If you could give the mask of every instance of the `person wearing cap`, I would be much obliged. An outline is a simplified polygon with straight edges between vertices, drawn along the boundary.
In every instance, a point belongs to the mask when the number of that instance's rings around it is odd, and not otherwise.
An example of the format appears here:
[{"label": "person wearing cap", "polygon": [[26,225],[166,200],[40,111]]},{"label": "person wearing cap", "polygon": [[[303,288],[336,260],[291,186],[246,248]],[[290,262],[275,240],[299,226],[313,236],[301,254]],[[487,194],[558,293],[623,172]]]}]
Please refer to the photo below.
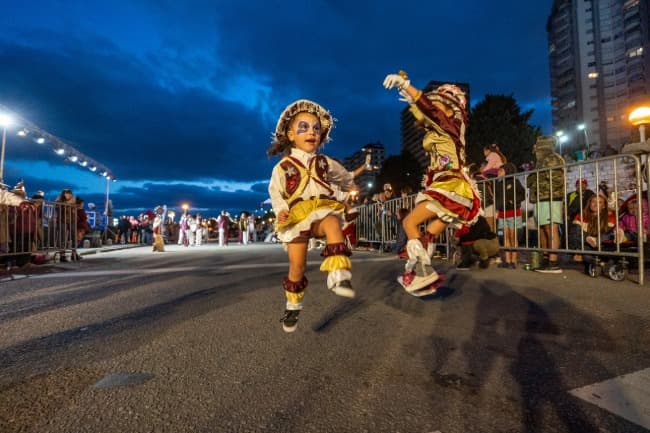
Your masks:
[{"label": "person wearing cap", "polygon": [[279,240],[285,244],[288,253],[289,265],[288,275],[283,279],[286,301],[286,309],[281,321],[285,332],[295,332],[299,314],[303,307],[303,299],[308,282],[305,275],[308,242],[311,237],[325,238],[326,244],[321,254],[324,258],[320,270],[328,273],[327,286],[337,295],[347,297],[356,296],[351,284],[351,251],[345,243],[341,228],[345,206],[336,197],[337,191],[347,192],[355,187],[352,175],[338,162],[318,152],[321,146],[329,140],[329,134],[333,126],[333,118],[327,110],[315,102],[302,99],[289,104],[281,114],[277,123],[273,140],[267,152],[267,156],[283,155],[273,169],[269,186],[269,193],[277,222],[276,229]]},{"label": "person wearing cap", "polygon": [[518,254],[516,250],[508,248],[516,248],[518,245],[518,234],[523,225],[522,217],[521,202],[525,200],[526,192],[524,187],[515,175],[517,170],[513,163],[506,163],[497,170],[498,179],[495,185],[495,204],[497,212],[497,218],[498,228],[503,230],[504,240],[504,259],[499,266],[505,268],[516,269],[518,261]]},{"label": "person wearing cap", "polygon": [[[529,190],[529,201],[534,204],[533,211],[537,222],[541,249],[560,249],[561,241],[559,227],[563,222],[564,211],[563,206],[565,171],[564,166],[565,162],[561,155],[555,151],[556,141],[556,136],[539,136],[533,148],[535,159],[535,171],[527,176],[526,183]],[[558,267],[557,254],[544,252],[544,262],[537,272],[546,273],[561,273],[562,269]]]},{"label": "person wearing cap", "polygon": [[403,222],[408,239],[406,246],[408,257],[404,272],[397,280],[407,292],[417,295],[418,290],[427,288],[428,293],[435,289],[440,276],[431,266],[431,257],[421,243],[419,226],[426,221],[430,221],[426,228],[428,233],[435,236],[441,234],[449,224],[457,228],[463,225],[472,225],[478,217],[480,210],[480,197],[475,183],[468,175],[465,169],[465,133],[467,121],[467,101],[464,92],[458,87],[452,84],[444,84],[433,90],[425,93],[413,86],[405,73],[401,70],[399,74],[388,74],[383,83],[386,89],[396,88],[405,101],[409,103],[410,110],[425,133],[423,139],[422,146],[431,159],[423,182],[424,190],[418,194],[415,200],[415,206]]}]

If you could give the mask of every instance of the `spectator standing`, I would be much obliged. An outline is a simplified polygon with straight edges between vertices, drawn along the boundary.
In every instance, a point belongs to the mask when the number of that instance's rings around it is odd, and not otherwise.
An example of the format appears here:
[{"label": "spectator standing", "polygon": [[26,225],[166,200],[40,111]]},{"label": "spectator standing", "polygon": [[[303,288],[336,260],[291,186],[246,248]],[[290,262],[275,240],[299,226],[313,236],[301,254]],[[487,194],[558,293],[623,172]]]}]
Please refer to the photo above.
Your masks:
[{"label": "spectator standing", "polygon": [[72,246],[72,241],[71,237],[76,233],[76,225],[74,221],[76,217],[76,200],[71,190],[72,189],[63,189],[55,201],[55,221],[54,228],[56,231],[56,238],[59,242],[59,246],[63,249],[59,252],[61,261],[66,261],[65,249]]},{"label": "spectator standing", "polygon": [[516,172],[516,166],[512,163],[505,163],[498,171],[499,178],[496,183],[495,190],[495,197],[498,222],[498,228],[503,230],[504,238],[504,261],[498,266],[514,269],[517,267],[518,259],[518,254],[516,250],[510,248],[518,247],[518,234],[523,224],[522,217],[521,202],[525,200],[525,189],[521,183],[514,175]]},{"label": "spectator standing", "polygon": [[84,209],[84,201],[81,197],[76,197],[76,203],[77,207],[76,214],[77,212],[76,231],[76,238],[77,248],[81,244],[86,233],[90,231],[91,229],[88,221],[88,217]]},{"label": "spectator standing", "polygon": [[[561,242],[559,227],[563,222],[564,178],[565,180],[564,159],[555,151],[556,141],[555,136],[539,136],[533,149],[536,162],[535,163],[536,172],[529,174],[526,180],[531,203],[535,204],[533,208],[539,230],[540,244],[541,249],[559,249]],[[535,271],[545,273],[561,273],[562,269],[558,267],[557,258],[557,253],[545,253],[542,266]]]},{"label": "spectator standing", "polygon": [[118,223],[118,235],[120,244],[124,244],[128,243],[129,239],[128,234],[129,236],[129,231],[131,226],[128,218],[126,215],[122,215]]}]

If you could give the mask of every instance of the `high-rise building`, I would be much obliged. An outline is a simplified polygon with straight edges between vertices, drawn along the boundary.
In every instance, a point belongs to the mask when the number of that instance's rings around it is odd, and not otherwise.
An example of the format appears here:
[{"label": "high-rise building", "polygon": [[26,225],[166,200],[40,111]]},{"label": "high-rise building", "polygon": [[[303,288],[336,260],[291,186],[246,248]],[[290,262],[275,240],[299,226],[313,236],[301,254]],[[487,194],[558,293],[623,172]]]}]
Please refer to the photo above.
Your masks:
[{"label": "high-rise building", "polygon": [[355,183],[361,188],[362,192],[367,192],[373,188],[377,176],[382,168],[385,157],[385,149],[383,144],[379,142],[367,144],[350,156],[345,158],[341,164],[348,170],[352,171],[364,164],[368,154],[372,156],[368,168],[364,171],[355,179]]},{"label": "high-rise building", "polygon": [[[430,162],[430,158],[425,152],[422,146],[422,140],[424,136],[424,130],[415,124],[415,118],[407,106],[401,113],[401,132],[402,150],[408,152],[417,160],[421,167],[426,168]],[[433,90],[443,84],[447,83],[454,84],[460,88],[465,92],[469,106],[470,97],[469,92],[469,84],[465,83],[436,81],[430,81],[422,91],[427,92]]]},{"label": "high-rise building", "polygon": [[608,145],[618,151],[622,145],[631,141],[634,131],[627,118],[632,108],[650,99],[650,0],[554,0],[551,12],[547,22],[552,106],[552,121],[555,131],[566,133],[564,154],[576,149],[604,150]]}]

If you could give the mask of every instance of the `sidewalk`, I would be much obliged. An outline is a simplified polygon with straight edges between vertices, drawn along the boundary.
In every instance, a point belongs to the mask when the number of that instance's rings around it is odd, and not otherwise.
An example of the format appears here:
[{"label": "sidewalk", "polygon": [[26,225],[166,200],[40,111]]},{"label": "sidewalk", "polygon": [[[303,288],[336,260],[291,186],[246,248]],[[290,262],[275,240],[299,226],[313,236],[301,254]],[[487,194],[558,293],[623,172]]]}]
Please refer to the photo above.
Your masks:
[{"label": "sidewalk", "polygon": [[151,245],[141,244],[115,244],[113,245],[105,245],[101,247],[92,248],[78,248],[77,253],[81,256],[113,251],[132,248],[141,247],[151,247]]}]

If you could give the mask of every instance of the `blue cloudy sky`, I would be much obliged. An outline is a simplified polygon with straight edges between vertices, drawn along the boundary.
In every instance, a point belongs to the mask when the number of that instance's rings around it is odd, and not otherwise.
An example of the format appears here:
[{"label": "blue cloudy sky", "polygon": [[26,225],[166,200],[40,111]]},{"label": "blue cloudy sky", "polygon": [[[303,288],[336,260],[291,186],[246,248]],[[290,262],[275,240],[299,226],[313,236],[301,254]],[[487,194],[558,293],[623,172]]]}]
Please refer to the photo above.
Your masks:
[{"label": "blue cloudy sky", "polygon": [[[292,1],[266,0],[128,1],[26,0],[22,2],[3,2],[0,24],[0,103],[112,170],[118,180],[109,186],[116,211],[134,213],[165,203],[173,209],[186,200],[194,210],[210,215],[223,208],[231,210],[252,209],[267,197],[266,186],[274,162],[264,156],[278,115],[286,105],[298,98],[314,99],[329,109],[338,121],[325,153],[343,158],[370,142],[382,142],[390,155],[400,151],[399,114],[403,106],[394,91],[386,91],[381,85],[385,75],[404,68],[416,86],[424,86],[430,79],[469,82],[473,105],[487,94],[513,94],[523,109],[535,109],[533,120],[545,133],[551,130],[546,24],[553,0],[464,0],[408,1],[366,0]],[[9,129],[4,178],[9,185],[24,178],[29,195],[40,189],[52,200],[67,186],[88,202],[104,203],[105,179],[54,154],[51,148],[20,137]]]}]

